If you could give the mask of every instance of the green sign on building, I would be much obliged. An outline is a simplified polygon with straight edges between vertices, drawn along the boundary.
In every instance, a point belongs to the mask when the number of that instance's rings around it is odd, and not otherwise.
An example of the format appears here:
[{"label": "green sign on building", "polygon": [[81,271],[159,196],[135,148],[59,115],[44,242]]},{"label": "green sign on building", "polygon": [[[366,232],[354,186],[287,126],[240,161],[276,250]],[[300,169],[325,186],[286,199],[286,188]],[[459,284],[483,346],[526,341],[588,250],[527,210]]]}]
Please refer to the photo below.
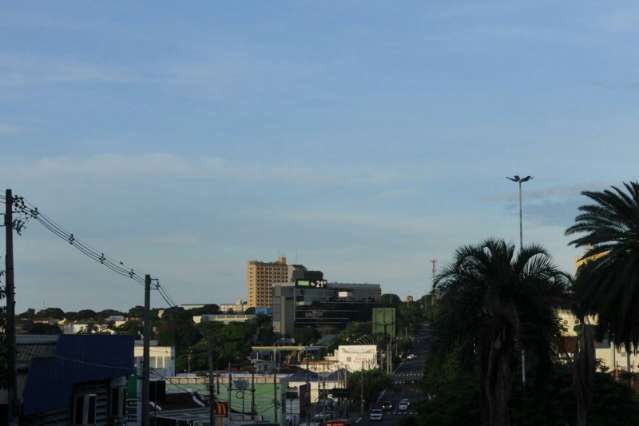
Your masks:
[{"label": "green sign on building", "polygon": [[385,307],[383,308],[373,308],[372,323],[372,330],[373,334],[378,334],[385,335],[393,337],[396,335],[396,309],[391,307]]}]

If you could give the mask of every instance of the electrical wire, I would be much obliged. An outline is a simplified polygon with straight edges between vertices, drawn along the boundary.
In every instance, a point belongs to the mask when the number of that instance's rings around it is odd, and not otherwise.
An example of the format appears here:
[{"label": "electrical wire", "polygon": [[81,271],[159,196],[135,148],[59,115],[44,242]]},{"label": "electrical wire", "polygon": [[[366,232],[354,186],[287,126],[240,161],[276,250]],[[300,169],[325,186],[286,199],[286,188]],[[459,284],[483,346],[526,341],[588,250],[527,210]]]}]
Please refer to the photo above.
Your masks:
[{"label": "electrical wire", "polygon": [[[145,278],[136,272],[133,268],[128,266],[124,262],[108,256],[102,251],[98,250],[82,240],[77,238],[73,233],[67,231],[60,225],[39,210],[36,206],[32,204],[23,197],[15,196],[12,200],[17,211],[25,216],[27,220],[31,219],[36,221],[49,231],[60,239],[64,240],[90,259],[101,264],[110,270],[139,284],[144,285]],[[160,285],[159,280],[155,279],[155,284],[152,288],[157,291],[161,298],[171,307],[176,307],[176,304],[166,289]],[[0,197],[5,201],[5,197]]]}]

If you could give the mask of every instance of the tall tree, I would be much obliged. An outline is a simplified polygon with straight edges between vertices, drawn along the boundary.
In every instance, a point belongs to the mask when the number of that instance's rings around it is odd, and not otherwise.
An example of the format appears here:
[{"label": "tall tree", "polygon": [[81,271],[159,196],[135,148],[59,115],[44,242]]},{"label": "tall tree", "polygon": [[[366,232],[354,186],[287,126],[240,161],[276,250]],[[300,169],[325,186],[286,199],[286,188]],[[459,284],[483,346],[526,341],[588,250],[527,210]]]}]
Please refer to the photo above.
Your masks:
[{"label": "tall tree", "polygon": [[444,270],[436,281],[441,293],[440,307],[445,325],[444,338],[448,340],[451,347],[459,346],[464,359],[479,361],[481,424],[491,426],[506,426],[510,424],[509,404],[512,387],[512,368],[518,348],[525,347],[527,354],[535,355],[538,364],[550,364],[552,341],[559,335],[560,327],[552,307],[564,297],[566,289],[565,276],[555,267],[546,251],[538,246],[528,246],[515,255],[515,247],[499,240],[488,240],[478,245],[461,247],[456,253],[454,262]]},{"label": "tall tree", "polygon": [[576,288],[576,296],[586,312],[598,315],[598,336],[607,335],[610,339],[619,345],[623,344],[628,348],[639,343],[639,311],[637,307],[639,300],[639,182],[624,183],[623,188],[613,186],[603,191],[586,191],[581,193],[593,202],[579,207],[580,213],[575,220],[575,224],[566,230],[566,235],[578,235],[569,243],[577,247],[582,247],[586,250],[579,273],[582,278]]}]

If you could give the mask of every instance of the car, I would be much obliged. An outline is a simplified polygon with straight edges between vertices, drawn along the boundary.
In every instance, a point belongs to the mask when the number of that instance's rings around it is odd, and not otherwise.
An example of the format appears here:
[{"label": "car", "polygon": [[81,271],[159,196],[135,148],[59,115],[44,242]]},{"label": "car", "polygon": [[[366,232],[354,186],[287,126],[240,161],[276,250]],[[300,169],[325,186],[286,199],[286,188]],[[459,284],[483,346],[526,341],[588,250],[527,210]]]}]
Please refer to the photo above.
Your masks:
[{"label": "car", "polygon": [[384,411],[390,411],[393,409],[393,405],[391,401],[385,400],[387,401],[383,401],[379,404],[381,409]]},{"label": "car", "polygon": [[382,410],[380,409],[371,409],[369,415],[369,420],[372,421],[382,421],[384,415]]},{"label": "car", "polygon": [[399,402],[398,407],[399,411],[405,411],[409,409],[410,403],[407,399],[403,399]]},{"label": "car", "polygon": [[408,360],[413,360],[417,358],[417,356],[416,355],[411,353],[412,354],[408,354],[406,358]]}]

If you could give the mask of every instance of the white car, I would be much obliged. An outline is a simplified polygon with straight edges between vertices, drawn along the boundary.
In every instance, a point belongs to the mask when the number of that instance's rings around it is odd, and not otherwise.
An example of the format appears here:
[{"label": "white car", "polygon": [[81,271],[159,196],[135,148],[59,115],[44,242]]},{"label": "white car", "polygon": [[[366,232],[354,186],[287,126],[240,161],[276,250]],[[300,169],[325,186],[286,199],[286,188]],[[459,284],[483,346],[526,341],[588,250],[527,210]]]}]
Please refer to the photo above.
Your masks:
[{"label": "white car", "polygon": [[408,360],[413,360],[417,358],[417,356],[416,355],[411,353],[412,354],[408,354],[406,358]]},{"label": "white car", "polygon": [[383,419],[383,411],[380,409],[371,409],[369,415],[369,420],[372,421],[382,421]]},{"label": "white car", "polygon": [[398,409],[401,411],[405,411],[409,409],[410,403],[407,399],[403,399],[399,402],[398,407]]}]

